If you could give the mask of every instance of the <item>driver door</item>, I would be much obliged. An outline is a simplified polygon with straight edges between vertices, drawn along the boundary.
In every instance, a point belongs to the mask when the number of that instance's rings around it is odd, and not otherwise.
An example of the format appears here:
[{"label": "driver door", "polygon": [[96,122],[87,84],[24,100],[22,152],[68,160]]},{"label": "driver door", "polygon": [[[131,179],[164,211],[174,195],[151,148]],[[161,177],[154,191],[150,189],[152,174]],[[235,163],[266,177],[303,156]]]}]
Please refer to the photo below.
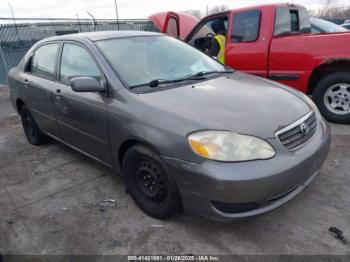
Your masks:
[{"label": "driver door", "polygon": [[228,27],[228,16],[226,15],[221,15],[219,16],[215,15],[217,16],[212,16],[200,22],[190,34],[187,38],[187,42],[194,47],[204,52],[211,47],[212,40],[215,35],[215,33],[213,29],[212,30],[212,25],[216,20],[221,19],[223,20],[225,27],[227,33]]},{"label": "driver door", "polygon": [[65,42],[63,44],[59,66],[59,81],[55,84],[53,97],[56,113],[58,125],[62,135],[62,140],[77,149],[100,161],[112,167],[112,159],[109,144],[107,109],[108,98],[106,93],[92,92],[77,92],[73,91],[70,85],[70,80],[75,77],[91,77],[95,78],[99,81],[105,81],[104,75],[93,57],[86,47],[74,42]]},{"label": "driver door", "polygon": [[[269,16],[264,12],[259,9],[253,10],[246,10],[232,11],[229,28],[229,35],[227,39],[226,52],[226,57],[225,62],[227,66],[239,70],[262,77],[267,77],[269,47],[270,43],[268,35],[271,35],[270,28],[266,24],[274,23],[270,20],[273,15]],[[263,22],[265,26],[262,26]]]}]

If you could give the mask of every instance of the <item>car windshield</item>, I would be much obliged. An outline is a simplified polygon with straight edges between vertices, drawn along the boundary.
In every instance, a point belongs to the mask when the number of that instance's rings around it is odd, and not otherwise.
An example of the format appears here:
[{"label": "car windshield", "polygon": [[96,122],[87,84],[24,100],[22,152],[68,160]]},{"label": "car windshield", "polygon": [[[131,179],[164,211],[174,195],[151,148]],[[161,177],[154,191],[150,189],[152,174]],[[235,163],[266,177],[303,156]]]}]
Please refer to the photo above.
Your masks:
[{"label": "car windshield", "polygon": [[144,85],[156,80],[161,80],[165,83],[172,80],[187,78],[202,73],[208,72],[225,71],[225,67],[213,59],[185,43],[172,37],[159,35],[160,36],[146,36],[121,38],[104,40],[97,41],[96,44],[121,79],[130,87]]},{"label": "car windshield", "polygon": [[311,19],[312,26],[314,26],[314,27],[322,32],[327,33],[348,32],[347,31],[349,30],[341,26],[325,20],[313,18],[314,19]]}]

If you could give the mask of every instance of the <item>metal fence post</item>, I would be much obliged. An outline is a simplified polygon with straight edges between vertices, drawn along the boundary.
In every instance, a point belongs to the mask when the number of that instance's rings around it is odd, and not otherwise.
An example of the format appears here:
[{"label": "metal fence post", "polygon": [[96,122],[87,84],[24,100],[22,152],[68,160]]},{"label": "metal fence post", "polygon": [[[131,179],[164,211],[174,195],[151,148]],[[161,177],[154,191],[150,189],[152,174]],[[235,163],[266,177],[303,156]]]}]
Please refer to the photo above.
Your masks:
[{"label": "metal fence post", "polygon": [[[0,59],[1,63],[3,66],[5,72],[5,76],[7,74],[9,69],[8,66],[7,62],[6,61],[4,53],[1,46],[1,42],[0,44]],[[5,84],[5,82],[3,83],[1,83],[2,81],[1,82],[2,78],[1,80],[0,78],[0,84]],[[7,80],[3,80],[5,81]]]}]

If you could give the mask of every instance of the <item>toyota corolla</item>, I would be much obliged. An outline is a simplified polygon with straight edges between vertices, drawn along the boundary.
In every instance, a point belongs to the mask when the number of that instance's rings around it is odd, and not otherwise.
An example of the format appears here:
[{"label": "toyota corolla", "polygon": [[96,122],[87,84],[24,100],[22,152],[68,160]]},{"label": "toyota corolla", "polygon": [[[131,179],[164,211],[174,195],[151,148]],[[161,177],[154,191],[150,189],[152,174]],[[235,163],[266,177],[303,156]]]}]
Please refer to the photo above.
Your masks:
[{"label": "toyota corolla", "polygon": [[183,210],[220,220],[227,220],[255,216],[269,211],[287,202],[303,190],[317,175],[328,154],[330,145],[330,130],[314,104],[307,96],[288,87],[229,69],[187,44],[168,36],[156,33],[121,31],[117,32],[96,32],[62,36],[45,39],[34,45],[17,66],[10,71],[8,77],[12,103],[20,114],[25,134],[29,142],[34,145],[42,145],[52,138],[107,166],[123,176],[128,191],[138,206],[151,217],[166,219]]}]

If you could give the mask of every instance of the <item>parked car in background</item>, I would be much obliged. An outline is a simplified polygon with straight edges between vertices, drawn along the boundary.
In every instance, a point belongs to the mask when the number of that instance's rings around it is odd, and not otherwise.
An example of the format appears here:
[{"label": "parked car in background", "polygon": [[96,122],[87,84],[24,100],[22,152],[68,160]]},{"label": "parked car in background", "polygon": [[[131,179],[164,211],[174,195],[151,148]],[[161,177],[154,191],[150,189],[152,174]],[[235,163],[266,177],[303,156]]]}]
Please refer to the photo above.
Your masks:
[{"label": "parked car in background", "polygon": [[346,32],[350,31],[344,27],[331,22],[323,19],[317,18],[312,18],[310,19],[311,23],[311,32],[314,34],[335,33]]},{"label": "parked car in background", "polygon": [[226,25],[226,41],[225,64],[232,68],[286,84],[312,96],[314,100],[324,117],[330,121],[349,124],[350,120],[350,34],[346,32],[333,34],[311,34],[311,24],[308,11],[302,6],[291,4],[273,4],[232,10],[211,15],[202,19],[199,23],[181,23],[181,14],[167,13],[156,14],[150,17],[155,23],[159,30],[166,33],[169,27],[178,35],[190,26],[192,30],[189,34],[180,38],[200,50],[205,51],[210,47],[214,34],[212,24],[219,19]]},{"label": "parked car in background", "polygon": [[349,30],[350,30],[350,23],[345,23],[341,25],[343,27]]},{"label": "parked car in background", "polygon": [[274,82],[231,70],[192,47],[174,38],[157,33],[125,31],[110,32],[96,32],[54,37],[39,42],[30,49],[17,67],[9,71],[8,80],[12,103],[21,116],[24,130],[29,142],[34,145],[41,145],[51,137],[102,163],[124,176],[128,191],[141,209],[152,217],[164,219],[174,215],[184,207],[187,211],[222,220],[249,217],[267,212],[287,202],[303,190],[317,175],[328,154],[330,145],[330,129],[311,100],[300,92]]}]

